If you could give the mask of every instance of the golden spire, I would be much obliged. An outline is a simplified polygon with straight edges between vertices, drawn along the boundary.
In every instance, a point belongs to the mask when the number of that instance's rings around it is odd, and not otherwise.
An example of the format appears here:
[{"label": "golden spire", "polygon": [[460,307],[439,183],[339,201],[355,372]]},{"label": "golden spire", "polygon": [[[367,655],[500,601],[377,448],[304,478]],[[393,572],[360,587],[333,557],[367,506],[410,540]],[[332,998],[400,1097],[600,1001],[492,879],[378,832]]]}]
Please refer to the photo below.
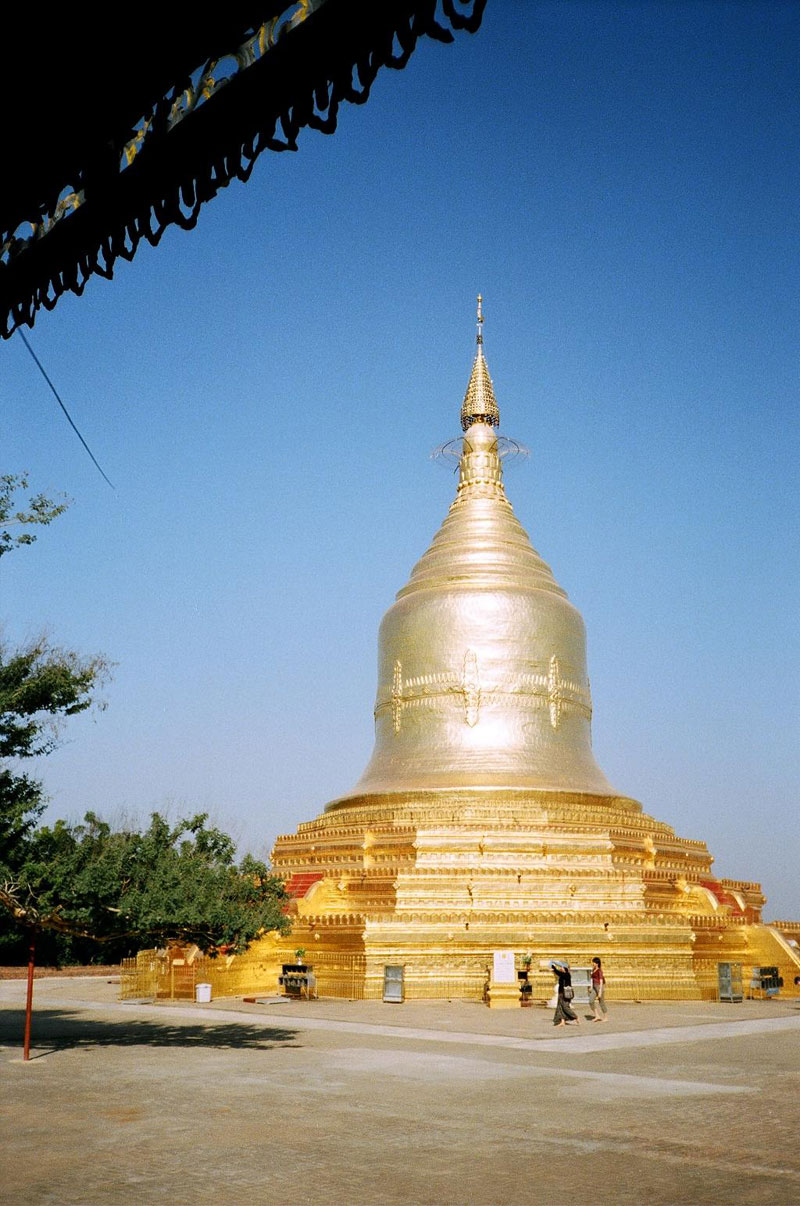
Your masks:
[{"label": "golden spire", "polygon": [[482,312],[482,294],[477,296],[477,349],[470,378],[461,409],[461,424],[464,431],[475,423],[484,423],[495,427],[499,427],[499,411],[494,394],[493,385],[483,353],[483,341],[482,328],[484,320]]},{"label": "golden spire", "polygon": [[584,623],[515,516],[503,485],[498,410],[482,349],[482,298],[478,298],[478,348],[461,416],[464,426],[457,493],[441,526],[380,626],[375,745],[371,760],[353,792],[328,806],[332,809],[392,793],[404,803],[429,790],[446,794],[461,789],[540,790],[610,796],[617,794],[595,762],[591,750],[591,704],[587,674]]}]

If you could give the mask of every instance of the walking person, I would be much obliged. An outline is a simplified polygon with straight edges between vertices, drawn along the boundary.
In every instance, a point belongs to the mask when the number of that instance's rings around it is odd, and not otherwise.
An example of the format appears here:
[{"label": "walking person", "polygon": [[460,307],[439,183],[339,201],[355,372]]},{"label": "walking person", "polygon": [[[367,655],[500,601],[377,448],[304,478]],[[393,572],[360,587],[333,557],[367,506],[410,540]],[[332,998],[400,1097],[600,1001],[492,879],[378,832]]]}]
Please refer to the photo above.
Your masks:
[{"label": "walking person", "polygon": [[596,1022],[603,1022],[608,1020],[608,1015],[604,997],[605,991],[605,977],[603,972],[600,957],[594,957],[592,961],[589,1001],[593,1016],[592,1020]]},{"label": "walking person", "polygon": [[567,963],[559,961],[552,961],[551,968],[558,983],[557,998],[557,1003],[553,1021],[555,1026],[562,1026],[570,1022],[580,1025],[580,1020],[570,1005],[574,995],[571,979],[571,974]]}]

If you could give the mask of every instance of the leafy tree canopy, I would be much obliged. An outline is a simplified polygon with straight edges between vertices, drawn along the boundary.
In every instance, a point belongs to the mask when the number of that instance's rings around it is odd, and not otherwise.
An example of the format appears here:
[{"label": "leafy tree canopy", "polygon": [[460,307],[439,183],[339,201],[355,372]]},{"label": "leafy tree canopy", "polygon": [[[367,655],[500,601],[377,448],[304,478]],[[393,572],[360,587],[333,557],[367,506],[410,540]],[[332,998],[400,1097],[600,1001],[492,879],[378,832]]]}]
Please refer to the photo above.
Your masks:
[{"label": "leafy tree canopy", "polygon": [[45,807],[46,797],[41,783],[19,767],[19,761],[50,753],[57,743],[60,724],[65,718],[86,710],[95,702],[93,693],[108,673],[108,662],[101,656],[84,658],[72,652],[55,648],[43,637],[21,649],[9,649],[0,643],[0,881],[11,879],[27,851],[27,845]]},{"label": "leafy tree canopy", "polygon": [[[27,474],[16,474],[0,475],[0,556],[21,545],[32,544],[36,539],[36,535],[28,530],[31,525],[47,525],[69,507],[69,501],[63,496],[57,501],[49,498],[42,494],[31,496],[25,509],[15,509],[15,500],[17,493],[28,489]],[[17,534],[8,529],[18,527],[25,529]]]},{"label": "leafy tree canopy", "polygon": [[29,840],[26,856],[13,879],[0,884],[0,900],[20,925],[31,931],[52,930],[61,934],[107,942],[128,938],[134,946],[152,942],[162,945],[172,941],[195,942],[205,953],[240,953],[261,931],[290,928],[284,910],[288,899],[281,879],[271,874],[264,863],[247,854],[237,865],[233,841],[218,829],[207,827],[205,813],[172,825],[155,813],[146,831],[115,830],[89,812],[81,826],[71,826],[62,821],[36,831]]},{"label": "leafy tree canopy", "polygon": [[93,701],[92,692],[108,673],[108,663],[103,657],[84,658],[73,652],[52,647],[45,638],[40,638],[21,650],[9,650],[0,644],[0,758],[27,758],[49,753],[55,746],[58,732],[57,719],[77,714],[89,708]]},{"label": "leafy tree canopy", "polygon": [[[20,767],[20,762],[51,752],[57,743],[59,727],[65,718],[88,709],[94,701],[94,693],[108,672],[108,662],[102,657],[86,657],[55,647],[44,636],[16,649],[0,643],[0,882],[14,884],[16,874],[29,853],[29,845],[46,803],[41,783]],[[28,488],[27,475],[0,475],[0,557],[20,546],[29,545],[37,538],[29,529],[37,525],[46,525],[67,509],[67,499],[53,500],[42,494],[32,496],[26,505],[17,503],[17,495]],[[8,938],[8,914],[0,919],[0,943]]]}]

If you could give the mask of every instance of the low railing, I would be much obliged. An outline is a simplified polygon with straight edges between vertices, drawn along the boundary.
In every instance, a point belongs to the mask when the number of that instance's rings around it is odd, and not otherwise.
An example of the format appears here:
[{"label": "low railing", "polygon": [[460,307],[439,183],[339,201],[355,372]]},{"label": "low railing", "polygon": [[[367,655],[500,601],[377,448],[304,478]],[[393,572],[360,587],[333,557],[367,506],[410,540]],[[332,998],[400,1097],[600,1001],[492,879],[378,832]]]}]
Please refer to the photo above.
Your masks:
[{"label": "low railing", "polygon": [[[120,1000],[159,999],[194,1000],[197,984],[210,983],[212,997],[231,997],[256,994],[271,995],[279,992],[278,977],[282,964],[296,962],[295,952],[288,950],[271,952],[268,959],[257,953],[246,953],[231,959],[223,957],[212,958],[198,954],[184,957],[171,957],[167,952],[151,950],[139,952],[136,958],[124,959],[121,966]],[[321,953],[314,956],[313,965],[318,994],[343,999],[365,999],[366,961],[364,954],[343,954]]]},{"label": "low railing", "polygon": [[135,958],[122,959],[120,969],[120,1000],[147,999],[155,999],[158,995],[159,978],[166,973],[167,955],[154,951],[141,951]]},{"label": "low railing", "polygon": [[[250,953],[228,960],[221,957],[170,958],[166,952],[142,951],[135,959],[122,960],[119,992],[121,1000],[154,999],[194,1000],[198,983],[210,983],[213,998],[277,994],[281,964],[297,962],[293,950],[271,952],[269,959]],[[382,967],[368,968],[364,954],[315,953],[312,962],[318,997],[347,1000],[381,999],[383,990]],[[609,1001],[676,1001],[717,999],[717,973],[715,964],[697,970],[695,983],[668,977],[609,976],[605,994]],[[427,976],[408,968],[405,979],[405,1000],[483,1000],[486,977],[484,970]],[[553,996],[553,979],[538,970],[530,974],[532,1005],[545,1005]],[[787,983],[786,995],[794,995]]]}]

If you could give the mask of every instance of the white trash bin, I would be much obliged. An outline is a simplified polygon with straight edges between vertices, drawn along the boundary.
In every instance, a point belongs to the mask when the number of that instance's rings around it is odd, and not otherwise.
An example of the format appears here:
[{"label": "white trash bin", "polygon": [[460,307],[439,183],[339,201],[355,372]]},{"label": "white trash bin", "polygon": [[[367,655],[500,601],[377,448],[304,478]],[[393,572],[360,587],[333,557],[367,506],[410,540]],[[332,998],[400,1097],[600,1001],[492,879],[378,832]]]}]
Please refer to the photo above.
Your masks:
[{"label": "white trash bin", "polygon": [[209,1003],[211,1000],[211,984],[207,983],[198,983],[195,990],[197,1003]]}]

